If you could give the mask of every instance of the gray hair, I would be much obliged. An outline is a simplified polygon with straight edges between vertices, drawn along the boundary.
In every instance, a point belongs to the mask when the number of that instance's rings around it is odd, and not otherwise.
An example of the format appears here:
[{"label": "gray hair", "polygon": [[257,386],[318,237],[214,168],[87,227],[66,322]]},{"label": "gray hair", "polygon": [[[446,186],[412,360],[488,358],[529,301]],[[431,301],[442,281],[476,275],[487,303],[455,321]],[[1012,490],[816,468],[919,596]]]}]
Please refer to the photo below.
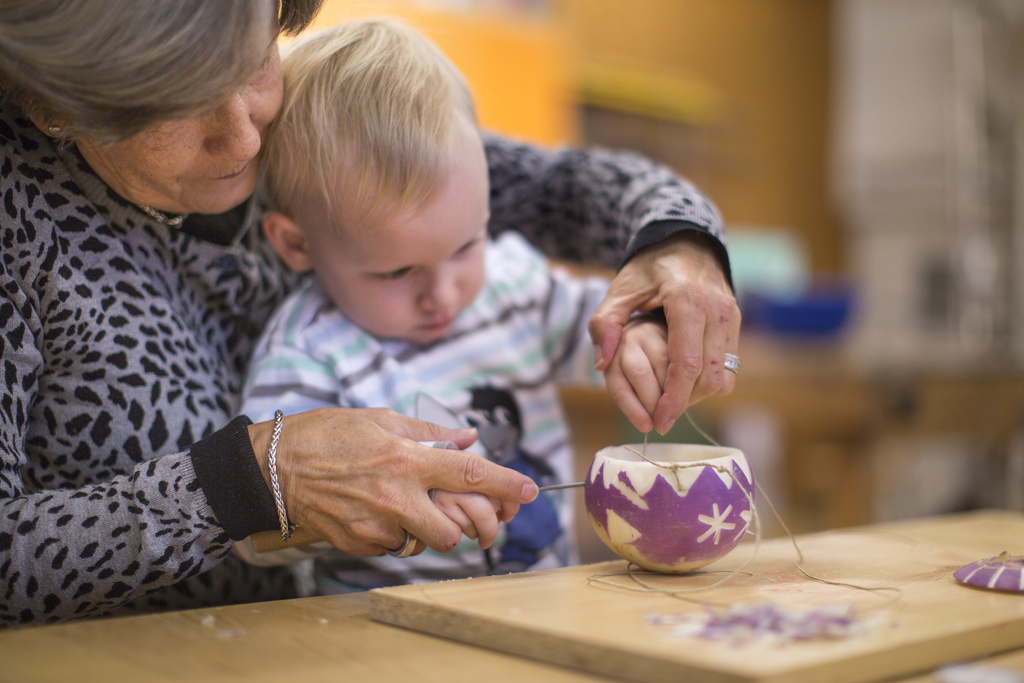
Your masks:
[{"label": "gray hair", "polygon": [[3,96],[49,124],[60,124],[62,138],[91,137],[103,142],[120,142],[160,122],[203,113],[245,83],[257,68],[269,45],[265,40],[276,11],[283,32],[294,36],[310,23],[324,0],[31,0],[0,0],[0,81],[3,85]]}]

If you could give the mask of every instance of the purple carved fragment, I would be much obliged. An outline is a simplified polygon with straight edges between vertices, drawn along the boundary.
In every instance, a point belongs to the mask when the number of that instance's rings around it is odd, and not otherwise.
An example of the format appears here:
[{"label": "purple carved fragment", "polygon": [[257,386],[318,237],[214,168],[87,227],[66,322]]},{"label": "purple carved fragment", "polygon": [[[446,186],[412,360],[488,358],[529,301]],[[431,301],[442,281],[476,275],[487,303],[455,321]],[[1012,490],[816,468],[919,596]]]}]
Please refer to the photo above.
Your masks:
[{"label": "purple carved fragment", "polygon": [[989,589],[1024,593],[1024,556],[1018,555],[1011,555],[1004,550],[1000,555],[970,563],[954,572],[954,578],[966,584]]}]

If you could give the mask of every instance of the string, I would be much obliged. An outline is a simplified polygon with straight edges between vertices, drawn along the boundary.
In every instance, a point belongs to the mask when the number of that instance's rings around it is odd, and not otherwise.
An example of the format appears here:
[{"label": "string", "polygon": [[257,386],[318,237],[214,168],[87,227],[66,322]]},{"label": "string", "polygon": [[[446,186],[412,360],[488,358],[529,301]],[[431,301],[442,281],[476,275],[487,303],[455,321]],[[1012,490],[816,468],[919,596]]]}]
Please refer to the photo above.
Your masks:
[{"label": "string", "polygon": [[[664,575],[639,569],[637,565],[628,562],[626,572],[613,572],[588,575],[587,581],[637,592],[653,592],[663,594],[686,601],[716,607],[727,606],[718,603],[690,598],[683,595],[713,589],[740,574],[754,575],[743,569],[755,559],[760,544],[762,529],[761,520],[752,496],[740,483],[731,469],[710,463],[658,463],[645,456],[648,436],[645,432],[642,453],[628,446],[623,447],[656,467],[672,470],[681,491],[678,470],[695,467],[710,467],[716,471],[728,474],[744,493],[752,514],[752,524],[755,541],[752,554],[735,570],[721,570],[701,572],[708,574],[726,571],[726,576],[707,586],[684,589],[671,589],[652,586],[640,577],[645,574]],[[806,570],[803,565],[805,558],[796,538],[767,494],[755,480],[754,485],[756,490],[767,503],[773,514],[792,544],[797,557],[794,563],[795,569],[808,580],[833,586],[849,588],[876,594],[888,592],[896,593],[885,604],[897,602],[902,598],[903,591],[896,586],[870,587],[819,577]],[[688,412],[684,412],[691,426],[710,444],[721,448],[720,443],[710,436],[696,423]],[[625,575],[640,587],[622,584],[609,580]],[[750,527],[745,533],[751,533]]]}]

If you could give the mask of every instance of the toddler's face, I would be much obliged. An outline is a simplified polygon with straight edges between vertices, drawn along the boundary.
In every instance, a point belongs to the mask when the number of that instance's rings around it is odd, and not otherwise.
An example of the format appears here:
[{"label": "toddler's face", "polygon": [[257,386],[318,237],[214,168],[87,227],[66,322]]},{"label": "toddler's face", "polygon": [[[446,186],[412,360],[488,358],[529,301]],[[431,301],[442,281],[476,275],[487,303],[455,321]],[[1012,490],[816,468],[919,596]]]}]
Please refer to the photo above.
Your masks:
[{"label": "toddler's face", "polygon": [[321,229],[309,236],[311,258],[318,277],[338,308],[360,327],[376,336],[426,344],[442,338],[448,333],[457,315],[477,297],[484,278],[484,252],[489,211],[489,186],[487,165],[479,133],[469,123],[459,127],[452,171],[439,193],[426,205],[383,223],[344,231],[340,236]]}]

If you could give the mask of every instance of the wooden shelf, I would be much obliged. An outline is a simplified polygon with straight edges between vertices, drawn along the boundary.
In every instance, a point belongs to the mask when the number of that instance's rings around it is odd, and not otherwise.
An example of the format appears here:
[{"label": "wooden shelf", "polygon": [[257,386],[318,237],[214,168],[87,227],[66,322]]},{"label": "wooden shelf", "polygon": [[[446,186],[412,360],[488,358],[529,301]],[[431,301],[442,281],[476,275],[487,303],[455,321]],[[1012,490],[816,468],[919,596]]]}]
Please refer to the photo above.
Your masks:
[{"label": "wooden shelf", "polygon": [[584,57],[577,68],[577,85],[581,105],[597,107],[688,125],[707,126],[716,125],[722,120],[724,107],[721,94],[715,87],[704,81],[647,67]]}]

